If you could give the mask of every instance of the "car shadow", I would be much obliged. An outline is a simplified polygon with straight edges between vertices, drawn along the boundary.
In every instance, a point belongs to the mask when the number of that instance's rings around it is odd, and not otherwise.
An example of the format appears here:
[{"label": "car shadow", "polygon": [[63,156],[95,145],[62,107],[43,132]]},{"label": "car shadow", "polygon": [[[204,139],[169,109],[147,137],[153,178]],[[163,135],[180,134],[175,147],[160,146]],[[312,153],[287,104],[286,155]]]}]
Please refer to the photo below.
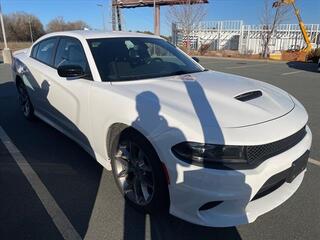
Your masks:
[{"label": "car shadow", "polygon": [[[86,152],[77,144],[58,131],[37,118],[32,122],[26,120],[21,112],[17,95],[17,88],[15,83],[11,81],[0,85],[1,96],[6,98],[1,103],[2,114],[1,113],[0,124],[5,131],[11,138],[14,143],[24,156],[43,182],[57,203],[81,237],[85,236],[99,187],[101,176],[103,169],[88,153],[94,155],[91,144],[86,136],[77,126],[77,124],[72,121],[54,106],[51,103],[48,97],[51,87],[49,83],[46,79],[41,79],[41,86],[26,65],[17,60],[15,65],[30,96],[34,97],[42,106],[46,106],[46,110],[49,121],[57,122],[58,119],[61,124],[59,127],[65,129],[68,134],[73,136],[86,148]],[[32,221],[32,216],[26,216]],[[16,215],[12,213],[11,218]],[[63,228],[61,222],[59,227]]]},{"label": "car shadow", "polygon": [[[106,221],[97,217],[100,207],[106,208],[121,207],[118,202],[120,198],[114,198],[115,183],[110,181],[112,173],[106,171],[88,154],[79,146],[56,130],[41,121],[31,122],[25,120],[19,110],[16,95],[11,94],[1,99],[0,104],[1,113],[0,124],[10,137],[13,142],[22,153],[48,189],[53,197],[82,238],[91,239],[96,239],[93,232],[105,231],[105,226],[98,221]],[[122,199],[123,204],[122,209],[115,210],[123,214],[122,235],[124,240],[165,239],[242,239],[235,227],[223,228],[213,228],[200,226],[186,222],[173,216],[166,212],[151,215],[139,213]],[[193,106],[201,127],[204,142],[212,142],[216,140],[220,143],[224,144],[224,137],[220,126],[203,88],[198,81],[181,79],[188,93],[190,102]],[[170,127],[167,121],[160,113],[163,100],[152,91],[142,92],[136,95],[137,119],[132,120],[132,126],[140,125],[155,130],[160,129],[170,131],[181,136],[187,141],[179,127]],[[45,83],[39,86],[30,71],[26,71],[24,80],[36,87],[28,91],[41,90],[40,96],[53,113],[65,122],[73,126],[73,130],[89,148],[93,151],[88,139],[75,124],[51,104],[47,97],[51,87]],[[182,176],[183,181],[178,182],[178,164],[174,163],[170,177],[171,184],[181,185],[187,184],[190,179],[198,175],[197,170],[191,171]],[[14,90],[16,85],[12,82],[0,84],[0,93]],[[5,217],[14,218],[16,215],[13,210]],[[112,226],[111,217],[106,213],[105,217],[111,221],[106,224]],[[100,239],[110,239],[108,231]],[[187,206],[190,202],[186,198],[183,204]],[[152,101],[145,101],[145,97],[152,98]],[[24,225],[17,220],[16,225]],[[11,237],[14,238],[14,232],[10,232]],[[35,216],[29,216],[31,221]],[[241,181],[245,182],[245,176]]]},{"label": "car shadow", "polygon": [[318,68],[316,63],[310,63],[295,61],[290,61],[292,62],[287,62],[288,67],[299,70],[311,72],[318,72]]},{"label": "car shadow", "polygon": [[206,227],[190,223],[182,220],[166,212],[150,215],[143,214],[132,208],[129,204],[125,203],[123,235],[123,240],[146,240],[144,239],[161,240],[174,239],[181,240],[193,240],[197,239],[206,240],[218,240],[223,239],[242,240],[240,235],[235,227],[219,228]]}]

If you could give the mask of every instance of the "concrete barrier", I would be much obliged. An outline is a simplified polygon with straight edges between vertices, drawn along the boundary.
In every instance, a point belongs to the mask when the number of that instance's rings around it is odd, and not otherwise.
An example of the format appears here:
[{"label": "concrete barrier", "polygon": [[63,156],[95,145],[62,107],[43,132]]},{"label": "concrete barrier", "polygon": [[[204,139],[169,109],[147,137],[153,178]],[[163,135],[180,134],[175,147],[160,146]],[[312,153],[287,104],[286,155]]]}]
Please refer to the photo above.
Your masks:
[{"label": "concrete barrier", "polygon": [[9,64],[13,63],[12,62],[12,51],[8,48],[4,48],[2,52],[3,58],[3,62]]}]

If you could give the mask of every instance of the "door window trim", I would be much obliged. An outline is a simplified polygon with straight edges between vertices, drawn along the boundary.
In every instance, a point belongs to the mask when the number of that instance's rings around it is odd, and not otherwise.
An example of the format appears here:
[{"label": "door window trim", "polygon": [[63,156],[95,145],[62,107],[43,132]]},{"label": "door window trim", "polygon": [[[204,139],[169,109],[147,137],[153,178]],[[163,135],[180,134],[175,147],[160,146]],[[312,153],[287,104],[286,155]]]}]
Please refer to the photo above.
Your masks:
[{"label": "door window trim", "polygon": [[[79,42],[80,45],[84,54],[85,59],[87,63],[90,76],[83,78],[85,79],[94,81],[93,80],[92,73],[85,51],[83,47],[83,45],[80,40],[74,37],[70,36],[66,36],[58,35],[59,36],[54,36],[46,38],[40,41],[33,46],[32,47],[29,57],[45,65],[57,70],[58,69],[54,66],[55,64],[55,60],[58,48],[60,42],[62,38],[68,39],[66,38],[72,39],[78,42]],[[56,41],[53,50],[53,54],[52,54],[50,62],[52,64],[49,64],[36,58],[37,57],[33,57],[34,51],[37,45],[38,47],[35,54],[36,56],[39,49],[39,47],[41,43],[47,40],[51,40],[49,39],[56,39]]]},{"label": "door window trim", "polygon": [[79,43],[80,45],[85,58],[85,60],[87,64],[90,75],[86,77],[83,78],[85,79],[94,81],[93,80],[92,73],[89,62],[88,61],[85,51],[83,47],[83,45],[80,40],[74,37],[70,36],[59,36],[59,39],[56,46],[55,45],[55,50],[53,55],[54,57],[52,61],[53,62],[53,66],[51,66],[52,68],[57,69],[55,66],[56,55],[57,53],[60,42],[63,39],[71,39]]}]

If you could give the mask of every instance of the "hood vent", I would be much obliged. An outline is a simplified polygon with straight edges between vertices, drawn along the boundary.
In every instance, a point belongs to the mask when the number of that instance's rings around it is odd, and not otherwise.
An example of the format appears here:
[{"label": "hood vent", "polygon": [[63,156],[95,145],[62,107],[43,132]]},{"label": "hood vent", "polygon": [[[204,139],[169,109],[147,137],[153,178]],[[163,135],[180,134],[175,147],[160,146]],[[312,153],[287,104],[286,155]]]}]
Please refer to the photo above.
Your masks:
[{"label": "hood vent", "polygon": [[262,96],[262,92],[258,90],[259,91],[254,91],[241,94],[235,97],[236,100],[237,98],[237,100],[245,102],[251,100]]}]

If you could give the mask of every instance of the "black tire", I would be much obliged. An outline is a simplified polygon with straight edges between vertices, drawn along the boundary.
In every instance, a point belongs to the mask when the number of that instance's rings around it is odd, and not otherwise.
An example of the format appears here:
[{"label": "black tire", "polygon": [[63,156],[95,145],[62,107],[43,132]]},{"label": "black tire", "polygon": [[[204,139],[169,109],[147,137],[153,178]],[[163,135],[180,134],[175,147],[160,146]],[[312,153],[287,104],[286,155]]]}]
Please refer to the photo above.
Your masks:
[{"label": "black tire", "polygon": [[17,83],[18,97],[19,103],[21,107],[22,112],[26,119],[30,120],[30,121],[35,119],[34,110],[32,103],[29,97],[28,93],[24,84],[22,81],[18,81]]},{"label": "black tire", "polygon": [[[144,136],[137,132],[131,129],[129,130],[124,130],[120,135],[117,140],[113,141],[111,151],[111,162],[113,174],[116,184],[122,194],[128,203],[138,210],[146,213],[155,213],[161,211],[168,211],[169,203],[169,196],[167,183],[162,164],[157,154],[152,146]],[[137,182],[134,179],[139,177],[134,177],[134,173],[130,176],[131,171],[127,170],[127,176],[123,177],[127,183],[126,191],[123,183],[120,181],[118,168],[119,162],[119,151],[122,152],[124,151],[119,149],[123,147],[126,143],[130,142],[139,147],[145,157],[143,157],[145,163],[141,169],[148,169],[147,174],[142,173],[142,178],[148,177],[149,185],[151,180],[149,169],[152,172],[153,190],[149,200],[142,203],[138,203],[132,199],[135,194],[129,191],[130,181],[133,184],[131,186],[135,185],[133,182]],[[140,192],[142,192],[143,184],[141,179]],[[148,184],[147,189],[148,194],[151,191]],[[133,162],[133,157],[127,161]],[[145,194],[142,194],[144,199],[145,201]],[[132,150],[132,156],[134,151]],[[120,163],[123,160],[122,157]],[[135,165],[141,165],[140,163]]]}]

